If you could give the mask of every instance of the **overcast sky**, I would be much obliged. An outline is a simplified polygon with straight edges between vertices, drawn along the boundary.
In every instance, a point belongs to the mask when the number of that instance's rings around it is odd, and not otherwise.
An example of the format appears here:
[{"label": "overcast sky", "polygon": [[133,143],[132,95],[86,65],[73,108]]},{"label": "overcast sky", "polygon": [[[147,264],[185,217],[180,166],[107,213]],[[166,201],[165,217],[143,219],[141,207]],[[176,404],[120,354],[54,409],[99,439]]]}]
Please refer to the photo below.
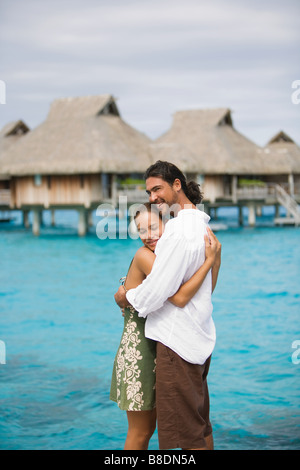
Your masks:
[{"label": "overcast sky", "polygon": [[300,104],[292,104],[292,82],[300,79],[300,0],[294,0],[118,0],[0,0],[0,79],[6,83],[6,104],[0,104],[0,127],[13,120],[23,119],[32,129],[46,119],[51,101],[60,97],[104,94],[109,93],[118,98],[117,103],[123,120],[155,139],[171,126],[173,112],[184,109],[222,107],[231,108],[235,128],[260,145],[265,145],[274,134],[283,129],[300,144]]}]

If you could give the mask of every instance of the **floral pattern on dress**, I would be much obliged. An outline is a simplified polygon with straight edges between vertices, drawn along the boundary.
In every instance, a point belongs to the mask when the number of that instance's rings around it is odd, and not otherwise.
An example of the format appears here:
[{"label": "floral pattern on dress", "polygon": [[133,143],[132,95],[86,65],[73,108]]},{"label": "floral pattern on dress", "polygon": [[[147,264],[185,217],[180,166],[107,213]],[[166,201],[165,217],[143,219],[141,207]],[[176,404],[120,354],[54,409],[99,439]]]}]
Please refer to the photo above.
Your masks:
[{"label": "floral pattern on dress", "polygon": [[134,309],[130,309],[130,315],[124,332],[119,350],[117,355],[116,362],[117,395],[118,404],[120,405],[121,385],[122,380],[126,385],[127,400],[129,401],[128,411],[140,411],[144,403],[143,396],[143,392],[141,391],[142,383],[138,380],[140,377],[141,371],[139,367],[139,363],[143,358],[143,357],[137,347],[141,342],[140,333],[137,329],[137,324],[134,320]]}]

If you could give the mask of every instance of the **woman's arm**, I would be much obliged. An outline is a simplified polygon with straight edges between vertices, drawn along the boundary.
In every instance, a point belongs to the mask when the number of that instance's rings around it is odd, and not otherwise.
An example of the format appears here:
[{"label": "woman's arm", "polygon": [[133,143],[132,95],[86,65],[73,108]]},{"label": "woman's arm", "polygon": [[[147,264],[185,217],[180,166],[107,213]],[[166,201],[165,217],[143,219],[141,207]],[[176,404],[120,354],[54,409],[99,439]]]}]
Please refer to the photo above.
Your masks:
[{"label": "woman's arm", "polygon": [[[208,228],[209,237],[205,234],[205,250],[206,258],[204,263],[194,275],[187,282],[182,285],[176,293],[171,297],[168,300],[178,307],[184,307],[191,299],[194,296],[201,286],[210,269],[212,269],[212,285],[214,290],[216,282],[219,268],[214,271],[214,264],[217,260],[221,245],[212,231]],[[137,251],[135,258],[139,269],[147,276],[151,271],[156,256],[150,249],[143,247]],[[217,276],[214,278],[213,273]]]},{"label": "woman's arm", "polygon": [[221,245],[219,242],[218,250],[216,255],[216,259],[214,264],[212,268],[212,293],[213,293],[216,286],[218,277],[219,271],[221,264]]},{"label": "woman's arm", "polygon": [[221,245],[216,237],[208,227],[209,238],[206,234],[205,237],[205,252],[206,258],[204,263],[199,269],[187,282],[182,285],[175,295],[169,298],[168,300],[177,306],[183,308],[193,297],[199,289],[203,283],[210,269],[212,269],[212,293],[214,289],[217,281],[217,278],[220,264],[218,268],[214,269],[215,265],[220,258]]}]

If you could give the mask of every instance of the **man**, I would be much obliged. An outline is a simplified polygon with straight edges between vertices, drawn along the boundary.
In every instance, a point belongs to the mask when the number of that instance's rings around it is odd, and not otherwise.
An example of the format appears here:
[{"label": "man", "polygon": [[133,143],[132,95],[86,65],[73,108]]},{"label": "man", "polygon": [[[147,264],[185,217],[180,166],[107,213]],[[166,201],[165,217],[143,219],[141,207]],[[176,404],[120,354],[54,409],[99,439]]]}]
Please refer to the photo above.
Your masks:
[{"label": "man", "polygon": [[158,161],[147,170],[145,175],[146,187],[150,202],[156,205],[163,214],[171,210],[175,218],[168,221],[164,232],[155,249],[156,258],[151,272],[141,285],[125,293],[121,286],[115,296],[116,301],[120,307],[130,304],[139,312],[139,316],[147,317],[145,332],[146,337],[157,341],[157,355],[156,386],[158,433],[160,449],[178,448],[196,450],[213,448],[212,430],[209,418],[209,399],[207,379],[211,355],[215,345],[216,336],[212,313],[211,295],[216,283],[220,266],[221,245],[219,243],[217,260],[212,270],[206,277],[202,285],[190,302],[183,308],[177,307],[167,300],[198,270],[205,260],[205,249],[204,236],[209,218],[204,212],[197,209],[196,204],[201,203],[202,197],[198,184],[191,182],[188,185],[182,172],[172,163]]}]

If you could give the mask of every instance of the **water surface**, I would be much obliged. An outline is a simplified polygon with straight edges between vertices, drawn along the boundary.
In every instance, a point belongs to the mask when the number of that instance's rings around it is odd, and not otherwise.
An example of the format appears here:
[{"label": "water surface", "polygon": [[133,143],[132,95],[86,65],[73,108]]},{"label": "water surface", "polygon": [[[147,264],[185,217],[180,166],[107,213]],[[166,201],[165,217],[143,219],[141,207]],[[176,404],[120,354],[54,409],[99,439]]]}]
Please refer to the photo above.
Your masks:
[{"label": "water surface", "polygon": [[[39,238],[33,237],[30,230],[6,224],[0,226],[1,269],[0,274],[0,339],[6,343],[6,365],[0,365],[0,449],[122,449],[126,435],[126,417],[109,398],[110,381],[113,361],[122,332],[123,320],[113,298],[120,277],[126,274],[130,262],[140,243],[134,240],[99,240],[95,234],[95,226],[85,238],[77,238],[76,229],[65,227],[63,223],[56,228],[44,227]],[[299,317],[299,268],[300,264],[299,227],[271,227],[266,217],[265,222],[255,229],[232,227],[217,234],[223,246],[222,267],[217,288],[213,297],[217,339],[209,377],[211,400],[211,415],[216,449],[300,449],[299,386],[300,365],[292,363],[292,342],[300,340]],[[150,449],[157,449],[157,434],[152,439]]]}]

